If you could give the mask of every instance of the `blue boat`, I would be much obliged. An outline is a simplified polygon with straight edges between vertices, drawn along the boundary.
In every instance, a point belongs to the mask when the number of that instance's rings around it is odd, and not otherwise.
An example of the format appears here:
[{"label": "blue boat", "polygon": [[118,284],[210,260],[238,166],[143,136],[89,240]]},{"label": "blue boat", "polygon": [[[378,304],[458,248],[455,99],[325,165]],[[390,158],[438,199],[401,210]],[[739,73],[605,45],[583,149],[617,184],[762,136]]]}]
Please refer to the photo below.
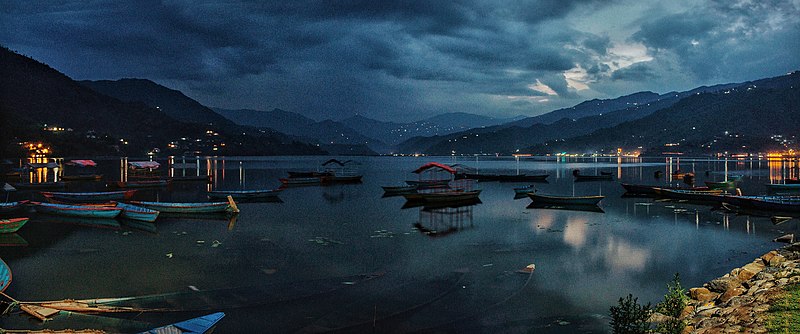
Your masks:
[{"label": "blue boat", "polygon": [[211,332],[219,321],[225,316],[225,312],[218,312],[176,323],[142,332],[139,334],[150,334],[173,333],[202,334]]},{"label": "blue boat", "polygon": [[122,218],[147,222],[154,222],[159,214],[159,211],[147,208],[125,203],[117,202],[115,207],[123,209],[119,216]]},{"label": "blue boat", "polygon": [[191,203],[169,202],[156,202],[134,201],[130,201],[129,203],[150,209],[159,211],[163,213],[214,213],[235,212],[238,210],[233,207],[230,202],[207,202]]},{"label": "blue boat", "polygon": [[10,269],[8,265],[1,259],[0,260],[0,292],[3,292],[10,285],[12,278],[12,274]]},{"label": "blue boat", "polygon": [[92,218],[114,218],[119,215],[122,210],[123,209],[115,207],[98,205],[73,205],[49,203],[31,202],[34,205],[37,212],[62,216]]}]

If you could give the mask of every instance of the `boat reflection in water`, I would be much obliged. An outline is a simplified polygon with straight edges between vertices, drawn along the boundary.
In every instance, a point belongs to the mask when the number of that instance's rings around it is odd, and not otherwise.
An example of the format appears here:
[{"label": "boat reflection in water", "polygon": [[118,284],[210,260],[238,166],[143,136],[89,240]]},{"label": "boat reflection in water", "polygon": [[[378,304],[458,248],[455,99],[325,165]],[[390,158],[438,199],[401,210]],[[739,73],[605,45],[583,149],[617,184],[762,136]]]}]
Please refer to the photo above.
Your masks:
[{"label": "boat reflection in water", "polygon": [[0,247],[5,247],[22,246],[20,247],[28,246],[28,243],[23,237],[16,233],[5,233],[0,235]]},{"label": "boat reflection in water", "polygon": [[431,237],[440,237],[469,228],[473,227],[473,210],[475,206],[482,203],[478,198],[456,202],[440,203],[421,206],[419,213],[419,219],[413,226],[422,233]]}]

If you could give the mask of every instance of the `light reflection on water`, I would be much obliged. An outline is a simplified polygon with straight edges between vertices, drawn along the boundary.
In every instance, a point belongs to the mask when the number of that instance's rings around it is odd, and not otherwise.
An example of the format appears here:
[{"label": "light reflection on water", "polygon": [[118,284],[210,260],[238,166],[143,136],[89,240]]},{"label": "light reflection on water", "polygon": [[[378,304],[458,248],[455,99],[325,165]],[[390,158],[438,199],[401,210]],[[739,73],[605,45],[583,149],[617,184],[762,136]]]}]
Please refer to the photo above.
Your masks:
[{"label": "light reflection on water", "polygon": [[[240,203],[241,214],[230,230],[228,220],[171,218],[158,221],[156,234],[133,230],[94,229],[34,220],[17,233],[28,241],[29,247],[0,248],[0,254],[12,268],[15,280],[7,292],[25,300],[121,296],[186,290],[189,285],[204,289],[300,281],[380,271],[387,272],[382,278],[308,300],[258,307],[230,310],[217,331],[224,333],[251,330],[280,333],[295,331],[338,309],[370,314],[382,305],[353,305],[382,290],[401,298],[416,298],[413,281],[425,282],[457,270],[468,269],[460,290],[443,290],[440,300],[419,300],[415,307],[388,322],[399,332],[428,328],[471,332],[483,330],[508,331],[518,327],[537,328],[563,318],[570,322],[563,331],[606,330],[607,318],[601,317],[618,298],[634,292],[643,302],[658,302],[675,272],[680,272],[684,286],[697,286],[778,246],[770,240],[784,232],[798,231],[796,219],[776,228],[765,218],[729,215],[686,203],[658,202],[645,198],[624,198],[618,182],[573,182],[572,169],[581,169],[584,175],[607,171],[625,182],[657,184],[667,178],[653,179],[654,171],[695,170],[699,182],[720,179],[725,162],[687,159],[670,160],[605,159],[549,161],[502,159],[487,160],[440,158],[355,157],[364,175],[364,184],[288,188],[280,194],[283,203]],[[605,195],[600,205],[606,213],[526,208],[530,199],[514,199],[513,189],[525,183],[479,183],[481,204],[457,208],[405,208],[403,197],[383,197],[382,185],[397,185],[416,176],[409,171],[431,160],[475,166],[483,173],[549,173],[548,183],[535,184],[539,192],[561,195]],[[327,157],[246,158],[202,159],[188,171],[214,174],[214,183],[176,183],[165,189],[140,190],[138,199],[199,201],[207,189],[276,189],[288,170],[315,170]],[[763,192],[763,184],[775,180],[772,164],[728,162],[729,173],[746,175],[741,186],[747,194]],[[178,320],[182,315],[140,315],[140,319],[157,322]],[[98,161],[106,175],[118,175],[118,161]],[[536,270],[528,283],[515,271],[535,262]],[[68,185],[68,190],[100,190],[101,184]],[[32,192],[19,192],[13,196],[37,198]],[[4,317],[0,327],[17,324]],[[182,170],[170,170],[169,175],[187,175]]]}]

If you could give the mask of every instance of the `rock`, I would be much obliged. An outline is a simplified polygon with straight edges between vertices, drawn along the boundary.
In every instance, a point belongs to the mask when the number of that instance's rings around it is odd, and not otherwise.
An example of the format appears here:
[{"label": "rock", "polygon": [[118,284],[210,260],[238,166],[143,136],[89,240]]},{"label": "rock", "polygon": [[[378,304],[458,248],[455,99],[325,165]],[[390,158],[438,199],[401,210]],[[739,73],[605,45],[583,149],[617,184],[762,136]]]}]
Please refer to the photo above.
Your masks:
[{"label": "rock", "polygon": [[774,275],[763,271],[761,272],[760,272],[755,276],[755,280],[760,281],[761,281],[761,283],[757,283],[757,285],[761,285],[763,282],[764,281],[770,281],[774,279]]},{"label": "rock", "polygon": [[690,317],[694,312],[696,307],[689,305],[685,307],[684,307],[680,314],[679,319],[686,319]]},{"label": "rock", "polygon": [[770,261],[773,257],[778,255],[777,251],[775,251],[773,250],[763,255],[761,258],[765,264],[769,265]]},{"label": "rock", "polygon": [[745,268],[743,268],[738,272],[737,279],[738,279],[742,281],[746,281],[750,279],[756,275],[758,273],[749,270]]},{"label": "rock", "polygon": [[789,284],[793,284],[800,283],[800,276],[792,276],[788,278],[788,282]]},{"label": "rock", "polygon": [[695,300],[702,301],[709,301],[715,299],[718,295],[714,293],[705,288],[691,288],[690,290],[689,288],[690,297]]},{"label": "rock", "polygon": [[672,319],[672,317],[663,314],[658,312],[653,312],[648,319],[648,322],[658,324],[658,323],[662,323]]},{"label": "rock", "polygon": [[781,255],[775,255],[768,262],[771,267],[776,267],[780,265],[781,263],[785,262],[785,258]]},{"label": "rock", "polygon": [[764,304],[760,304],[753,307],[753,309],[754,312],[762,313],[768,311],[770,307],[770,305]]},{"label": "rock", "polygon": [[705,317],[710,317],[717,313],[720,309],[719,307],[710,307],[710,308],[698,310],[697,314],[702,316]]},{"label": "rock", "polygon": [[685,326],[681,334],[689,334],[693,332],[694,331],[694,327],[690,325],[686,325],[688,326]]},{"label": "rock", "polygon": [[755,301],[755,297],[746,295],[742,295],[732,299],[728,302],[728,306],[731,307],[748,306],[754,302]]},{"label": "rock", "polygon": [[745,289],[741,287],[734,287],[736,288],[731,288],[726,291],[718,299],[720,303],[726,303],[734,297],[738,296],[744,293]]},{"label": "rock", "polygon": [[741,281],[736,278],[718,278],[706,283],[707,287],[710,291],[722,293],[736,287],[738,287],[741,285]]},{"label": "rock", "polygon": [[781,278],[777,280],[777,285],[779,286],[783,286],[787,284],[789,280],[788,278]]}]

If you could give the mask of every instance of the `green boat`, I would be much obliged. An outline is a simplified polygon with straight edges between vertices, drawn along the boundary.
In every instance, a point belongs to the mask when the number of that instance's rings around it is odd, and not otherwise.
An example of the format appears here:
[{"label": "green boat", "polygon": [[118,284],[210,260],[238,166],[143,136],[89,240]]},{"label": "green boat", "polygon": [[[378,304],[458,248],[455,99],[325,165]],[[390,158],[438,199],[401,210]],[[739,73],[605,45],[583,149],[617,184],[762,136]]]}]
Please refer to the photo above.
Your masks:
[{"label": "green boat", "polygon": [[30,204],[35,205],[36,212],[61,216],[91,218],[114,218],[119,215],[122,209],[117,207],[97,205],[74,205],[34,202]]},{"label": "green boat", "polygon": [[9,266],[1,259],[0,260],[0,292],[3,292],[10,285],[12,278],[12,274]]},{"label": "green boat", "polygon": [[13,218],[9,219],[0,219],[0,234],[13,233],[20,229],[24,224],[28,222],[29,218]]}]

